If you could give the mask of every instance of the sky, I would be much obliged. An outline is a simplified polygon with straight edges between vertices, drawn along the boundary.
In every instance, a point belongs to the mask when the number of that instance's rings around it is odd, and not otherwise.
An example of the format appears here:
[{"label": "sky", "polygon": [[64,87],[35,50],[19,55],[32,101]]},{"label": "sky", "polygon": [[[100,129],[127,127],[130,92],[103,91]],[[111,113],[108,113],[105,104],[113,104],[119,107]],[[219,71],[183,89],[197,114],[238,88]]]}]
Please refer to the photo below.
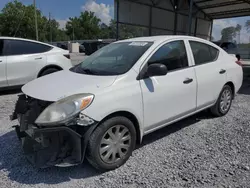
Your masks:
[{"label": "sky", "polygon": [[[69,17],[79,16],[81,11],[85,11],[85,10],[94,12],[97,17],[100,18],[103,23],[109,24],[110,20],[114,17],[114,0],[57,0],[36,0],[37,8],[39,8],[46,17],[51,13],[52,18],[56,19],[59,23],[61,28],[64,28],[67,21]],[[250,42],[250,33],[247,32],[245,25],[246,20],[250,20],[250,16],[246,17],[242,17],[227,19],[214,20],[213,27],[213,31],[212,35],[216,41],[221,38],[221,30],[226,27],[232,26],[236,26],[238,22],[242,27],[240,38],[240,42]],[[11,0],[0,0],[0,11],[4,7],[6,3],[11,2]],[[29,4],[33,3],[33,0],[19,0],[25,4]],[[239,42],[239,38],[237,38],[237,42]]]}]

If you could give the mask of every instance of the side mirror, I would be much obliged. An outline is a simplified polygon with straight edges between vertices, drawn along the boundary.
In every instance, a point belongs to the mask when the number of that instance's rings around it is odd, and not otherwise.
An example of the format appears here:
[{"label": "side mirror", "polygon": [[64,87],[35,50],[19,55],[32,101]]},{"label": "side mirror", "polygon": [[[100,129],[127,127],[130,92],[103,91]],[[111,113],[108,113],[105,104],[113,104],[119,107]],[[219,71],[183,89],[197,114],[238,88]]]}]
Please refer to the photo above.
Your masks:
[{"label": "side mirror", "polygon": [[168,71],[166,66],[164,64],[156,63],[154,64],[149,65],[147,69],[146,76],[150,77],[155,76],[159,76],[166,75]]},{"label": "side mirror", "polygon": [[236,57],[239,62],[241,58],[239,54],[236,54]]}]

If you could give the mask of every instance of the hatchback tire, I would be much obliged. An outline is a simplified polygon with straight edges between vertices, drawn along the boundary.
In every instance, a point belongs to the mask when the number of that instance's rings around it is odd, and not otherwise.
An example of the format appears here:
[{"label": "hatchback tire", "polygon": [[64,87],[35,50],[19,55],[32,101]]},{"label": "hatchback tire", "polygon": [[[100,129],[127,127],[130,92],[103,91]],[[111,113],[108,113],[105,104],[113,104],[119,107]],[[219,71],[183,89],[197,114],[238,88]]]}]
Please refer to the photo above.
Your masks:
[{"label": "hatchback tire", "polygon": [[120,116],[116,116],[118,117],[113,117],[105,121],[98,126],[95,130],[90,137],[88,144],[87,150],[86,157],[90,164],[100,171],[106,171],[116,169],[122,165],[128,160],[132,153],[135,147],[136,143],[136,131],[134,125],[128,118]]},{"label": "hatchback tire", "polygon": [[225,85],[222,90],[218,98],[216,103],[211,109],[212,114],[217,117],[220,117],[226,115],[230,109],[232,102],[233,96],[232,89],[229,85]]}]

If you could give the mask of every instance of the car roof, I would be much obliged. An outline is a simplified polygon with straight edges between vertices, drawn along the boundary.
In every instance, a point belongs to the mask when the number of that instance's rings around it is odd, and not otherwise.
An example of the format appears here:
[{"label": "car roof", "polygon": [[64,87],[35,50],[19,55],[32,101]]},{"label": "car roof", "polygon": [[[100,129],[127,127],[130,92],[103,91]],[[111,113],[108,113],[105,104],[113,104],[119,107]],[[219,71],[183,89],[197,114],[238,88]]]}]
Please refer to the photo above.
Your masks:
[{"label": "car roof", "polygon": [[208,41],[197,37],[188,36],[184,35],[159,35],[161,36],[156,36],[140,37],[133,38],[122,40],[119,42],[124,42],[139,41],[156,42],[167,41],[165,40],[174,39],[193,39],[198,40],[196,39],[203,41]]},{"label": "car roof", "polygon": [[7,39],[16,40],[20,40],[25,41],[38,43],[49,46],[54,47],[56,47],[47,43],[44,43],[39,41],[28,39],[21,38],[15,37],[8,37],[0,36],[0,41],[1,39],[4,40],[9,40]]}]

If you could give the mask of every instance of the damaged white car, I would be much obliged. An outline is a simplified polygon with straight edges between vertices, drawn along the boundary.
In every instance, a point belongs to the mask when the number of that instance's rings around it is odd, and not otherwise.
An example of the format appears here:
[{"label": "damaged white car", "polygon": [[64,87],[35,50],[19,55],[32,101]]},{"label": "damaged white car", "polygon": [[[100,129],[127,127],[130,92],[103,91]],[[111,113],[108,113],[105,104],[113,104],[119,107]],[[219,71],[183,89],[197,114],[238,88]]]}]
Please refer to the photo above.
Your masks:
[{"label": "damaged white car", "polygon": [[211,42],[199,38],[184,36],[157,36],[131,39],[115,42],[100,49],[78,65],[70,69],[58,72],[42,77],[30,82],[22,87],[23,94],[19,96],[14,112],[11,116],[11,120],[18,119],[20,124],[15,126],[17,134],[21,141],[24,152],[31,163],[40,168],[51,166],[67,166],[81,164],[86,157],[93,166],[101,170],[112,170],[124,164],[132,154],[136,144],[141,142],[144,135],[205,109],[210,108],[212,113],[217,116],[223,116],[229,111],[232,100],[242,84],[242,68],[239,61]]}]

